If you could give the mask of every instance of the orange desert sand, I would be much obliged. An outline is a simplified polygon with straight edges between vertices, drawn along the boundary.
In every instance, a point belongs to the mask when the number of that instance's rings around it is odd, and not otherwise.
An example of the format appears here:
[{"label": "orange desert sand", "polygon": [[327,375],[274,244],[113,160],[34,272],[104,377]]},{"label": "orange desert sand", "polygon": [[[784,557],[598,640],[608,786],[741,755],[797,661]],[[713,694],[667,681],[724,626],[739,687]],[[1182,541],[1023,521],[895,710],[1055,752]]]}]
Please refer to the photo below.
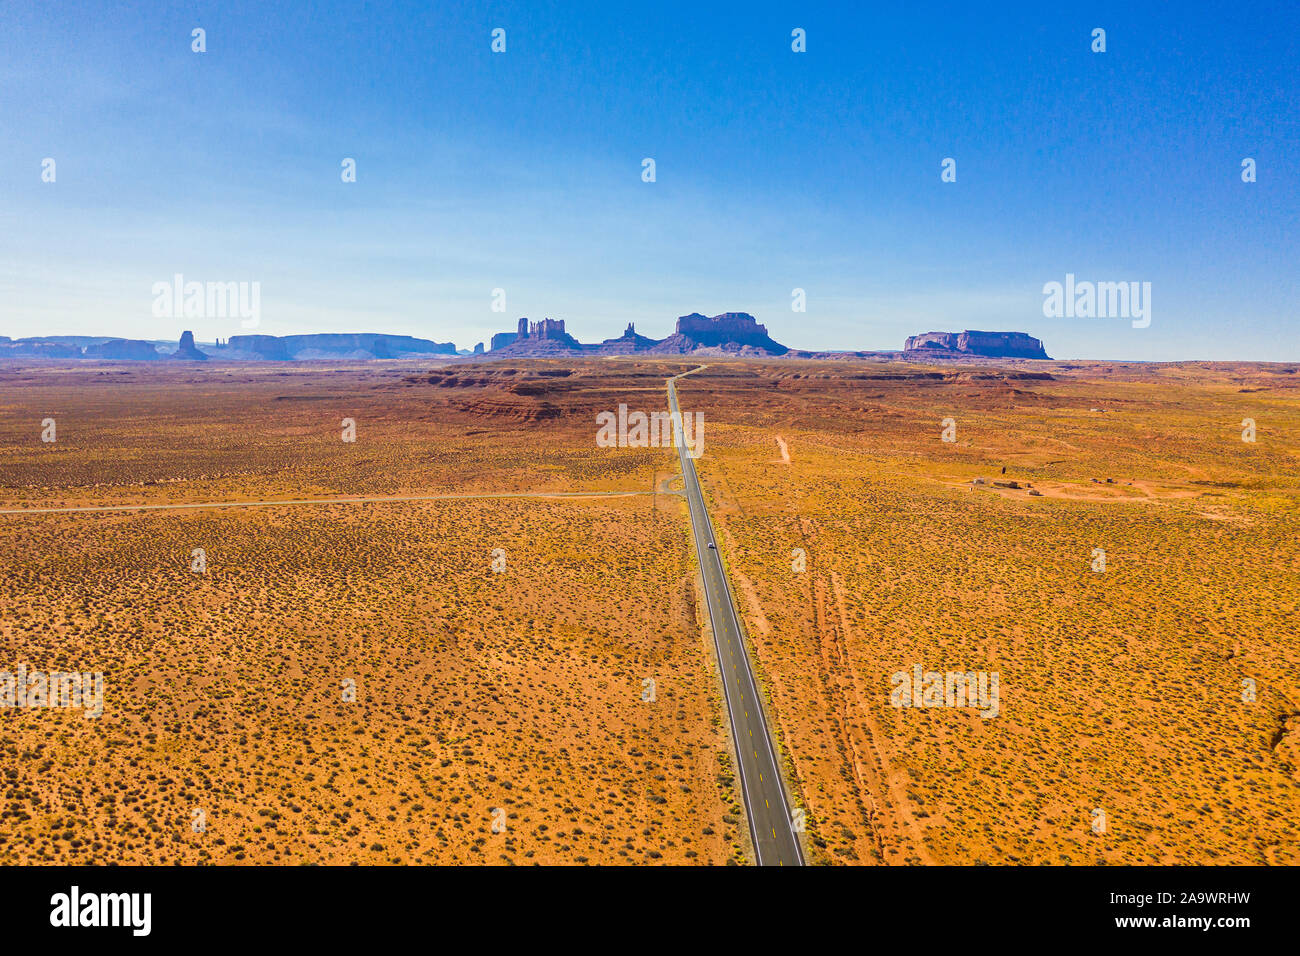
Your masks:
[{"label": "orange desert sand", "polygon": [[[683,409],[705,415],[701,474],[797,805],[807,812],[806,850],[812,863],[1297,863],[1300,810],[1300,621],[1297,617],[1300,377],[1296,365],[982,362],[946,366],[864,361],[596,360],[144,367],[113,364],[0,368],[0,508],[32,513],[0,515],[0,668],[104,673],[104,715],[48,708],[0,709],[5,772],[0,861],[107,863],[726,863],[751,859],[689,532],[673,449],[597,448],[595,415],[617,407],[662,411],[666,377],[706,364],[678,384]],[[892,680],[915,668],[998,674],[1000,699],[993,717],[969,708],[891,706]],[[228,508],[51,513],[36,509],[437,495],[483,497]],[[40,441],[48,417],[58,440]]]}]

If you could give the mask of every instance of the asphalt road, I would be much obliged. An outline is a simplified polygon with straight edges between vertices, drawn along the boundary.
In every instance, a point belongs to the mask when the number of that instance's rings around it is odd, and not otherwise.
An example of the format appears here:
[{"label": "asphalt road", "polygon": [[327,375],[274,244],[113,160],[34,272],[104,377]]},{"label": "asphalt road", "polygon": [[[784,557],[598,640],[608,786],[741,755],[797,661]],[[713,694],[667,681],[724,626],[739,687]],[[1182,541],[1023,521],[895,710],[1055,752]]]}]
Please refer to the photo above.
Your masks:
[{"label": "asphalt road", "polygon": [[[694,536],[736,750],[736,765],[758,865],[802,865],[804,860],[782,783],[780,770],[764,718],[735,606],[718,550],[708,547],[715,539],[693,463],[679,435],[677,445]],[[675,386],[675,377],[668,382],[670,408],[679,429],[680,413]]]}]

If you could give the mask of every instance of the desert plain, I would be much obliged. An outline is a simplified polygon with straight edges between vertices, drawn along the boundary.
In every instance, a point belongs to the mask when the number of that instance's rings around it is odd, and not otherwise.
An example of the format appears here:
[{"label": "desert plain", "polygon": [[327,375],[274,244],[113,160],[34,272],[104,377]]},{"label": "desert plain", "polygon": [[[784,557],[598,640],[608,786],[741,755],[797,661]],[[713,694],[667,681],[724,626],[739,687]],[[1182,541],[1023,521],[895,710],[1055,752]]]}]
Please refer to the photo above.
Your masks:
[{"label": "desert plain", "polygon": [[[704,453],[697,463],[811,861],[820,864],[1295,863],[1300,855],[1300,479],[1300,366],[1252,363],[764,361],[717,358],[447,362],[4,365],[0,381],[0,669],[103,672],[103,715],[53,708],[0,708],[2,863],[746,863],[752,859],[673,449],[597,447],[596,416],[619,406],[662,411],[667,377],[698,368],[677,383],[683,409],[704,414]],[[891,680],[919,665],[924,671],[997,673],[1000,698],[993,716],[965,707],[894,707]]]}]

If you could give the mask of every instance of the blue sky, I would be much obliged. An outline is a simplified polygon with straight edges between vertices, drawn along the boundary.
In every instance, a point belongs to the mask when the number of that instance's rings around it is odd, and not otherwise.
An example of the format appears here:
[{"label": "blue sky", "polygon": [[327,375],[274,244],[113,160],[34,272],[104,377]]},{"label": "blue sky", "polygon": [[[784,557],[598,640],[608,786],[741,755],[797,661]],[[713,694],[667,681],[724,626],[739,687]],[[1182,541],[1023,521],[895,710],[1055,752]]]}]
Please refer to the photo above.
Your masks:
[{"label": "blue sky", "polygon": [[[473,345],[524,316],[563,318],[584,342],[618,335],[630,320],[644,335],[665,336],[681,313],[749,311],[787,346],[830,349],[899,348],[909,333],[967,328],[1029,331],[1057,358],[1300,360],[1300,13],[1295,3],[1008,4],[993,13],[959,5],[655,4],[256,2],[70,4],[6,0],[0,26],[0,335],[92,334],[171,339],[190,326],[201,341],[242,332],[238,320],[155,318],[151,286],[172,279],[261,282],[261,332],[386,331]],[[1140,330],[1123,318],[1044,318],[1042,286],[1065,278],[1152,283],[1151,326]],[[357,183],[340,181],[342,158],[356,158]],[[1241,182],[1242,158],[1257,160],[1258,182]],[[207,53],[190,52],[192,28],[206,30]],[[957,159],[957,182],[940,182],[943,158]],[[1106,53],[1090,52],[1092,28],[1106,29]],[[807,30],[807,53],[791,52],[793,28]],[[490,52],[494,27],[506,29],[506,53]],[[57,182],[41,182],[43,158],[56,159]],[[642,158],[655,158],[657,182],[641,181]],[[806,290],[807,312],[791,311],[791,289]],[[491,312],[493,288],[506,290],[506,313]]]}]

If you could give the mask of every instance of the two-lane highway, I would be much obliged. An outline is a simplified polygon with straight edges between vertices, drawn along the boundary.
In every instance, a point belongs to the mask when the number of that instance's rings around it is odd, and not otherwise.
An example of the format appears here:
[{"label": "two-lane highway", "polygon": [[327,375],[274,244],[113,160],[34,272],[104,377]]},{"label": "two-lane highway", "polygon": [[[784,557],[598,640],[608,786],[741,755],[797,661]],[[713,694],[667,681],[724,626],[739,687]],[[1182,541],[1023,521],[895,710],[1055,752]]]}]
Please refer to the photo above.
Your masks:
[{"label": "two-lane highway", "polygon": [[805,863],[787,800],[775,751],[771,742],[734,603],[716,543],[698,479],[681,432],[681,416],[675,386],[678,375],[668,380],[668,396],[694,537],[736,750],[737,768],[758,865],[801,865]]}]

